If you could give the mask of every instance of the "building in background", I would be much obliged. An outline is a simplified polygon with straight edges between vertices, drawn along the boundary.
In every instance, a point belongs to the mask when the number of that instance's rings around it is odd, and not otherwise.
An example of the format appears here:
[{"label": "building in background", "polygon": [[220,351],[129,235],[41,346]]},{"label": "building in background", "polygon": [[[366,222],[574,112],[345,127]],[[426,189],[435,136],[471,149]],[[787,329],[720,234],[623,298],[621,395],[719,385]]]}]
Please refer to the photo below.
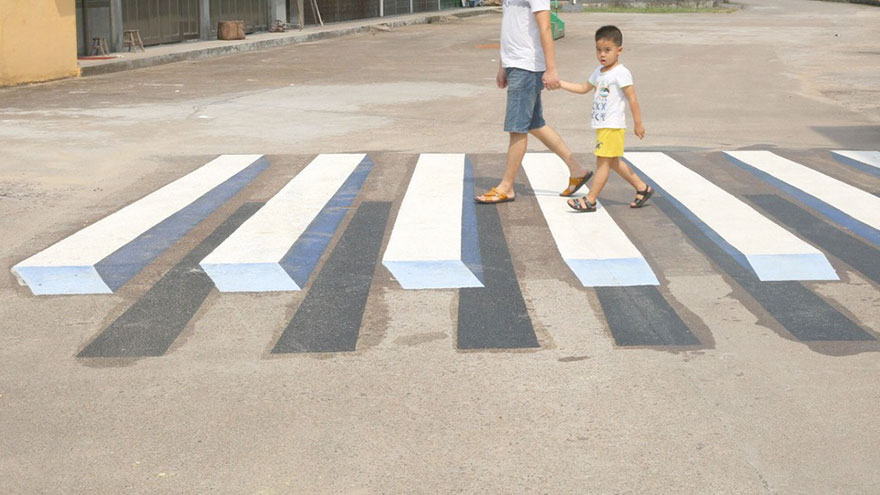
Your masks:
[{"label": "building in background", "polygon": [[101,37],[107,40],[111,51],[121,51],[123,47],[123,32],[137,29],[145,46],[202,39],[203,40],[216,39],[217,23],[222,20],[244,20],[247,32],[264,31],[276,19],[287,21],[286,0],[75,0],[77,25],[77,52],[80,56],[89,54],[93,37]]},{"label": "building in background", "polygon": [[[302,19],[305,25],[316,24],[316,16],[309,0],[0,0],[0,86],[4,86],[78,76],[77,56],[93,56],[94,38],[104,39],[110,53],[124,50],[123,35],[126,30],[138,30],[143,43],[147,46],[196,40],[216,40],[218,22],[243,19],[246,33],[266,30],[277,20],[296,25]],[[463,0],[315,0],[323,22],[327,23],[431,11],[460,7]]]},{"label": "building in background", "polygon": [[[207,40],[216,39],[218,21],[244,20],[246,32],[265,31],[276,20],[298,25],[298,3],[303,6],[302,18],[305,25],[315,24],[315,17],[310,1],[286,0],[75,0],[77,12],[77,45],[79,55],[88,53],[92,37],[103,37],[107,39],[112,51],[120,51],[123,47],[122,34],[125,30],[138,29],[145,45],[152,45],[202,39]],[[430,11],[460,7],[460,0],[317,0],[318,9],[325,23]]]},{"label": "building in background", "polygon": [[0,86],[4,86],[76,76],[79,72],[76,57],[76,15],[74,7],[74,0],[36,0],[32,1],[12,0],[0,0]]}]

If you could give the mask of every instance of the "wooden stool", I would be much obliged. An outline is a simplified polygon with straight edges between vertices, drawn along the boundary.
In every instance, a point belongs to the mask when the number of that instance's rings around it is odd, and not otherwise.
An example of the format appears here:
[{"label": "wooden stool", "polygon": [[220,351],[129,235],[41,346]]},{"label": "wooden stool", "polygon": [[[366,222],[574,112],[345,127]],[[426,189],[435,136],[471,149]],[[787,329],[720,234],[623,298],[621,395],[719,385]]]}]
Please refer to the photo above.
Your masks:
[{"label": "wooden stool", "polygon": [[91,54],[94,55],[103,55],[105,56],[109,54],[109,50],[106,39],[102,37],[92,37]]},{"label": "wooden stool", "polygon": [[136,51],[139,46],[143,52],[146,52],[140,35],[138,30],[125,30],[123,40],[124,46],[128,47],[130,52],[131,51],[137,52]]},{"label": "wooden stool", "polygon": [[232,21],[219,21],[217,31],[217,40],[242,40],[246,38],[244,20],[234,20]]}]

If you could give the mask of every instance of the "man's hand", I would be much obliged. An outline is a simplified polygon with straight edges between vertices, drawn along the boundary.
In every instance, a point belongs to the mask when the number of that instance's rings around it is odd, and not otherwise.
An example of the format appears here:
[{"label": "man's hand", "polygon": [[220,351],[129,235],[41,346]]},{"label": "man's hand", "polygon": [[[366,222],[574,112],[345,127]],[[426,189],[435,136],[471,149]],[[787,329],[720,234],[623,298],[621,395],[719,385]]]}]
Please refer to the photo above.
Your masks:
[{"label": "man's hand", "polygon": [[645,135],[645,130],[644,126],[640,123],[636,123],[634,127],[634,132],[635,134],[639,139],[643,139]]},{"label": "man's hand", "polygon": [[558,89],[560,85],[558,74],[556,68],[555,46],[552,35],[552,27],[550,21],[550,14],[549,10],[543,10],[534,13],[540,34],[541,45],[544,55],[546,68],[542,80],[545,88],[549,90]]},{"label": "man's hand", "polygon": [[507,87],[507,73],[504,68],[499,66],[499,69],[496,78],[496,83],[499,89],[503,89]]},{"label": "man's hand", "polygon": [[542,81],[546,89],[551,90],[559,89],[561,85],[557,71],[554,69],[548,69],[542,77]]}]

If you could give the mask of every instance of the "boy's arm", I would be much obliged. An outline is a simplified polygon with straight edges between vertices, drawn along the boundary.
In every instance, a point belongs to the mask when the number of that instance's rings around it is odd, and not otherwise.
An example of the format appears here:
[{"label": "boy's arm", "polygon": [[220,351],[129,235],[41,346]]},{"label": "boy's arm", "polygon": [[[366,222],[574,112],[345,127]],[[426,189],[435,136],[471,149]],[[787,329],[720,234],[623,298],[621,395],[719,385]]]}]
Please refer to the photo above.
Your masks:
[{"label": "boy's arm", "polygon": [[566,81],[560,80],[560,87],[563,89],[572,93],[581,94],[585,94],[590,92],[595,88],[592,84],[588,82],[582,83],[573,83]]},{"label": "boy's arm", "polygon": [[559,79],[556,65],[555,52],[555,48],[552,35],[552,29],[550,21],[550,14],[549,10],[535,12],[535,14],[539,29],[541,42],[545,60],[546,69],[542,79],[546,89],[555,89],[559,88]]},{"label": "boy's arm", "polygon": [[640,106],[639,105],[633,85],[623,87],[623,91],[629,103],[631,109],[634,122],[634,134],[641,139],[643,139],[645,135],[645,129],[642,122]]}]

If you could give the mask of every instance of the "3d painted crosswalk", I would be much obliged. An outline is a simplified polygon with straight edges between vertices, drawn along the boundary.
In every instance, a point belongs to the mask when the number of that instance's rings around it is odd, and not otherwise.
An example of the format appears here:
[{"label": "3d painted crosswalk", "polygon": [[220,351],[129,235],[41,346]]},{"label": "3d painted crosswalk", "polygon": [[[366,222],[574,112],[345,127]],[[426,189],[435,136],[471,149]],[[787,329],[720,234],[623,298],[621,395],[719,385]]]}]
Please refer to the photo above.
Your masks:
[{"label": "3d painted crosswalk", "polygon": [[555,241],[560,254],[574,274],[585,287],[656,285],[660,284],[648,263],[600,203],[596,212],[586,222],[583,217],[562,206],[556,188],[568,182],[569,172],[563,161],[554,154],[531,154],[524,156],[523,165],[536,196],[539,205]]},{"label": "3d painted crosswalk", "polygon": [[[464,349],[540,348],[509,248],[502,207],[476,206],[474,167],[466,154],[438,153],[414,157],[404,195],[398,200],[368,201],[361,193],[373,168],[384,166],[365,154],[326,154],[315,157],[266,203],[247,203],[168,273],[82,351],[81,357],[134,357],[164,355],[214,287],[222,293],[308,290],[271,353],[356,351],[358,332],[376,274],[390,275],[393,284],[403,290],[456,289],[459,295],[456,348]],[[880,197],[769,152],[736,152],[725,155],[740,166],[832,220],[825,223],[815,214],[773,193],[746,194],[741,200],[687,166],[686,156],[677,160],[664,153],[638,152],[624,156],[658,191],[653,204],[782,327],[801,341],[874,341],[875,337],[800,281],[834,281],[839,277],[822,251],[828,251],[848,270],[856,269],[875,282],[880,275],[872,261],[878,249],[833,225],[836,221],[870,242],[878,224]],[[12,267],[12,272],[36,294],[89,294],[115,291],[270,165],[261,155],[225,155]],[[518,200],[512,211],[537,204],[557,251],[546,254],[562,259],[583,287],[596,294],[616,345],[699,347],[702,343],[670,299],[646,259],[655,245],[637,246],[624,234],[622,210],[601,206],[596,214],[571,213],[557,193],[570,174],[562,161],[551,153],[528,153],[522,163],[535,199]],[[872,153],[839,153],[870,165]],[[338,231],[346,217],[351,219],[343,234]],[[186,311],[178,309],[180,298],[186,298]],[[323,258],[323,268],[312,277]]]},{"label": "3d painted crosswalk", "polygon": [[[36,294],[70,294],[111,293],[268,166],[268,160],[258,155],[224,155],[186,176],[82,230],[14,266],[11,271]],[[199,264],[221,292],[299,290],[304,285],[374,164],[365,154],[319,155],[270,201]],[[465,154],[424,154],[419,157],[394,222],[382,262],[404,289],[482,287],[478,232],[473,201],[473,170]],[[837,275],[823,254],[736,198],[663,153],[637,152],[624,157],[685,213],[697,221],[705,233],[763,280],[836,280]],[[657,285],[657,278],[643,256],[602,207],[596,215],[574,215],[563,207],[556,189],[567,181],[567,168],[554,154],[529,152],[522,163],[560,255],[585,287]],[[733,161],[808,203],[877,245],[880,241],[880,198],[794,162],[765,151],[725,152]],[[833,152],[867,164],[876,163],[877,152]],[[584,239],[602,239],[601,243],[584,242]]]},{"label": "3d painted crosswalk", "polygon": [[189,174],[87,227],[14,266],[12,270],[22,284],[26,284],[35,295],[111,293],[120,287],[192,228],[240,190],[269,165],[267,160],[260,155],[223,155]]},{"label": "3d painted crosswalk", "polygon": [[763,281],[800,280],[838,280],[837,274],[821,252],[774,223],[735,197],[663,153],[649,152],[626,153],[625,160],[644,175],[656,190],[664,192],[666,197],[697,223],[705,234]]}]

